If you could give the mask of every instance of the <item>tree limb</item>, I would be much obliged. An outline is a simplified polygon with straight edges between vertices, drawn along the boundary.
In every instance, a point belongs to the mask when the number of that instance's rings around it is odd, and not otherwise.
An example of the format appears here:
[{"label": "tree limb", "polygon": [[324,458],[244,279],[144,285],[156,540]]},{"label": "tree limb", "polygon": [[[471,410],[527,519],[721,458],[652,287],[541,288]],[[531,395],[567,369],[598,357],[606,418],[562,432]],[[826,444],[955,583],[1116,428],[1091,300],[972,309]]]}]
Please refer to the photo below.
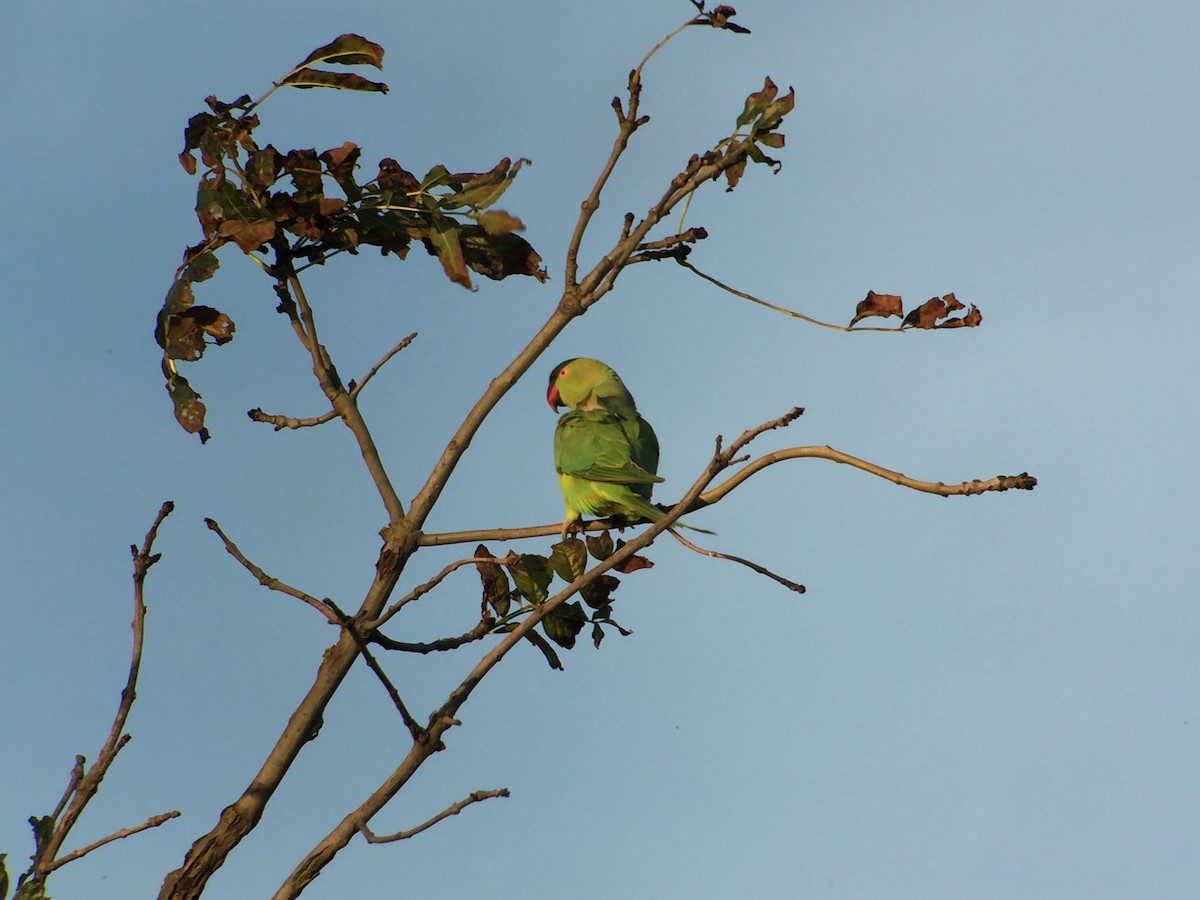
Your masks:
[{"label": "tree limb", "polygon": [[236,559],[260,584],[269,589],[286,594],[302,601],[321,613],[332,624],[339,624],[338,618],[333,610],[331,601],[324,602],[267,574],[243,554],[234,542],[226,536],[216,521],[210,518],[204,518],[207,527],[221,539],[228,553]]},{"label": "tree limb", "polygon": [[374,834],[365,823],[359,826],[360,831],[369,843],[375,844],[395,842],[413,837],[452,815],[456,815],[468,806],[484,800],[501,797],[506,798],[510,797],[510,790],[504,789],[472,792],[467,798],[452,805],[421,825],[409,830],[397,832],[391,835],[381,836]]},{"label": "tree limb", "polygon": [[[36,848],[31,867],[18,881],[18,888],[27,882],[44,886],[45,880],[54,870],[102,845],[153,826],[148,825],[116,833],[61,858],[57,858],[63,844],[88,804],[95,795],[113,762],[130,737],[124,730],[134,702],[143,650],[147,609],[144,598],[144,585],[149,570],[162,556],[152,550],[161,524],[174,509],[174,504],[169,501],[163,503],[140,548],[136,545],[130,546],[133,559],[134,609],[132,622],[133,638],[128,675],[110,731],[90,770],[85,769],[85,758],[77,755],[67,788],[49,820],[50,830],[44,840],[35,826]],[[178,811],[162,815],[161,822],[179,815]]]},{"label": "tree limb", "polygon": [[724,451],[719,437],[711,460],[682,499],[657,521],[610,556],[582,574],[559,592],[532,609],[526,617],[478,662],[469,675],[451,693],[444,704],[431,714],[429,725],[420,741],[416,741],[395,771],[358,807],[350,813],[300,862],[274,896],[273,900],[288,900],[297,896],[309,884],[360,829],[361,823],[369,821],[402,788],[428,757],[441,748],[443,734],[457,723],[456,714],[485,676],[547,615],[601,575],[616,567],[649,545],[680,518],[719,472],[731,465],[737,452],[764,431],[784,425],[800,413],[796,411],[746,431]]}]

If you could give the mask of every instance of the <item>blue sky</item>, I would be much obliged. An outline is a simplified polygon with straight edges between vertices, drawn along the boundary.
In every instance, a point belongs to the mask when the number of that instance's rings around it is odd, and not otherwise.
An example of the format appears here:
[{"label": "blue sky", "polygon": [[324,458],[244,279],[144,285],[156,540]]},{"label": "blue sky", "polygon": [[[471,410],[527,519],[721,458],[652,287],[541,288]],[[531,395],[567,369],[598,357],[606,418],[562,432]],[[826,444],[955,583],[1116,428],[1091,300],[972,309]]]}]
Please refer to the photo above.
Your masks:
[{"label": "blue sky", "polygon": [[[706,461],[713,442],[800,404],[807,414],[758,449],[825,443],[921,479],[950,481],[1030,470],[1037,491],[939,500],[818,459],[772,467],[693,520],[720,533],[713,546],[747,556],[808,585],[804,597],[663,540],[620,588],[614,614],[635,635],[565,654],[566,672],[551,672],[535,651],[513,653],[462,710],[463,727],[374,823],[381,832],[410,828],[475,789],[512,789],[399,846],[352,844],[304,896],[1027,898],[1193,897],[1200,888],[1200,671],[1194,462],[1200,185],[1194,52],[1200,9],[1187,2],[803,3],[738,3],[749,37],[690,29],[647,67],[642,110],[651,116],[614,178],[583,255],[602,253],[626,210],[645,210],[685,159],[723,136],[765,74],[797,91],[780,174],[752,170],[732,195],[713,185],[694,199],[686,222],[709,230],[692,261],[743,291],[839,323],[870,288],[916,302],[951,291],[984,311],[983,327],[950,333],[838,334],[778,316],[722,293],[674,266],[636,265],[499,405],[460,466],[427,530],[551,523],[561,516],[543,388],[551,364],[575,355],[601,356],[622,374],[663,443],[661,500],[677,497]],[[258,3],[203,6],[127,2],[114,9],[17,2],[2,17],[5,207],[0,253],[7,416],[0,445],[3,516],[0,652],[7,739],[0,743],[0,849],[17,872],[31,850],[27,818],[53,807],[77,752],[92,757],[107,731],[129,659],[129,556],[164,499],[176,501],[149,584],[148,647],[128,745],[67,849],[172,808],[183,817],[68,866],[50,882],[54,897],[147,897],[255,773],[334,635],[307,607],[257,586],[202,525],[210,515],[270,574],[353,607],[371,578],[383,515],[348,434],[336,426],[277,434],[245,419],[247,408],[314,416],[323,400],[263,278],[230,247],[200,298],[234,317],[238,336],[185,373],[207,401],[213,440],[204,447],[173,423],[151,329],[183,247],[197,241],[193,182],[177,164],[183,126],[207,96],[256,95],[313,48],[346,31],[385,45],[388,96],[280,91],[263,110],[262,136],[281,147],[363,146],[364,171],[389,155],[419,174],[436,163],[478,172],[506,156],[532,159],[504,200],[548,264],[551,282],[483,282],[473,295],[447,283],[432,258],[336,260],[307,281],[327,343],[344,377],[358,376],[408,332],[421,334],[364,392],[363,407],[402,497],[412,496],[463,413],[557,302],[569,229],[615,135],[610,100],[644,52],[690,13],[684,0],[571,4]],[[210,883],[212,898],[268,897],[307,849],[393,769],[408,741],[378,682],[356,667],[258,828]],[[420,641],[469,628],[479,586],[467,569],[412,609],[396,636]],[[387,661],[410,706],[428,711],[475,662],[471,654]],[[415,585],[455,556],[429,551],[408,569]]]}]

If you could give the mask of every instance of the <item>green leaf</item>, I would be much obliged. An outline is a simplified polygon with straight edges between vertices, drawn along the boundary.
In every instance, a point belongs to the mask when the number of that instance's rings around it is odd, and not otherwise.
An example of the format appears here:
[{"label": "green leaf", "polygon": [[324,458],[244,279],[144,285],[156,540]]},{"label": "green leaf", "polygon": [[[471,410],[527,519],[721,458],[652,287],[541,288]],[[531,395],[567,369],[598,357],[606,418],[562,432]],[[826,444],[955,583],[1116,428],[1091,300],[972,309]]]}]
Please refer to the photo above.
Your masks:
[{"label": "green leaf", "polygon": [[[482,581],[484,613],[489,605],[499,617],[506,616],[510,608],[511,589],[503,567],[495,563],[477,562],[476,567]],[[481,543],[476,549],[474,555],[478,558],[495,559],[494,555]]]},{"label": "green leaf", "polygon": [[739,129],[762,116],[776,96],[778,88],[769,76],[764,79],[764,86],[762,90],[750,94],[745,101],[743,112],[739,116],[736,123]]},{"label": "green leaf", "polygon": [[429,242],[442,264],[446,275],[452,281],[469,289],[472,287],[460,239],[460,226],[454,221],[444,217],[438,217],[430,224]]},{"label": "green leaf", "polygon": [[584,543],[576,537],[571,537],[563,541],[552,545],[552,552],[549,561],[550,566],[560,578],[569,583],[573,581],[585,571],[587,560],[587,552]]},{"label": "green leaf", "polygon": [[560,604],[541,620],[541,624],[546,634],[553,642],[566,649],[573,649],[577,637],[587,622],[587,618],[580,603],[576,602]]},{"label": "green leaf", "polygon": [[287,76],[281,83],[303,89],[321,87],[368,92],[386,92],[390,89],[386,83],[371,81],[353,73],[341,73],[309,68],[303,68]]},{"label": "green leaf", "polygon": [[594,648],[599,649],[605,635],[603,629],[599,623],[593,623],[592,636]]},{"label": "green leaf", "polygon": [[522,554],[509,569],[519,593],[532,603],[539,604],[548,597],[547,589],[553,578],[553,572],[546,557],[531,554]]},{"label": "green leaf", "polygon": [[300,63],[298,67],[304,67],[316,62],[345,65],[369,65],[381,70],[385,51],[383,47],[357,34],[347,33],[341,35],[328,44],[316,49]]},{"label": "green leaf", "polygon": [[472,176],[464,181],[456,193],[446,195],[442,200],[442,205],[446,208],[467,206],[482,210],[496,202],[508,188],[524,164],[530,164],[528,159],[518,159],[514,166],[509,158],[504,158],[489,172]]}]

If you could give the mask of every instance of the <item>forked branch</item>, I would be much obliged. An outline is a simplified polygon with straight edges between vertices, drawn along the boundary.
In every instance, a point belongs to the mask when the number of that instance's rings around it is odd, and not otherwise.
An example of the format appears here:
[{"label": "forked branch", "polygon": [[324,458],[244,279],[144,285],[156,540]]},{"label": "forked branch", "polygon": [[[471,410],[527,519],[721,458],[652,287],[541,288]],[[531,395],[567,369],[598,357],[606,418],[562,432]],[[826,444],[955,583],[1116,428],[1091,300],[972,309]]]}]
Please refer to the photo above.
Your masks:
[{"label": "forked branch", "polygon": [[107,844],[163,823],[181,814],[177,810],[153,816],[141,825],[121,829],[69,853],[59,856],[63,844],[88,804],[95,795],[120,751],[132,739],[125,729],[136,695],[136,688],[142,658],[147,607],[144,598],[144,585],[149,570],[161,557],[152,550],[161,524],[175,507],[169,500],[162,505],[141,546],[132,545],[134,593],[133,640],[128,675],[110,731],[91,768],[87,770],[84,756],[77,756],[66,790],[50,816],[30,819],[34,829],[36,847],[30,868],[18,881],[18,891],[24,886],[28,896],[43,896],[45,880],[55,870]]}]

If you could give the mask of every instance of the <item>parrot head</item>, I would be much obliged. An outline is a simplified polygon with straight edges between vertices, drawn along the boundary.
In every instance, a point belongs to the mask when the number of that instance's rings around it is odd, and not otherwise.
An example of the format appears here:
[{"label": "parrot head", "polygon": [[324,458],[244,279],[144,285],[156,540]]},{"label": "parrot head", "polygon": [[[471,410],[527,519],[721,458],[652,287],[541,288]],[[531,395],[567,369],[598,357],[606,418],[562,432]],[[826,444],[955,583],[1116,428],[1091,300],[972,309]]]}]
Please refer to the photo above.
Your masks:
[{"label": "parrot head", "polygon": [[556,411],[563,405],[575,410],[599,385],[609,384],[620,385],[621,392],[625,392],[617,373],[604,363],[595,359],[582,357],[567,360],[561,363],[552,370],[547,391],[547,400],[551,408]]}]

